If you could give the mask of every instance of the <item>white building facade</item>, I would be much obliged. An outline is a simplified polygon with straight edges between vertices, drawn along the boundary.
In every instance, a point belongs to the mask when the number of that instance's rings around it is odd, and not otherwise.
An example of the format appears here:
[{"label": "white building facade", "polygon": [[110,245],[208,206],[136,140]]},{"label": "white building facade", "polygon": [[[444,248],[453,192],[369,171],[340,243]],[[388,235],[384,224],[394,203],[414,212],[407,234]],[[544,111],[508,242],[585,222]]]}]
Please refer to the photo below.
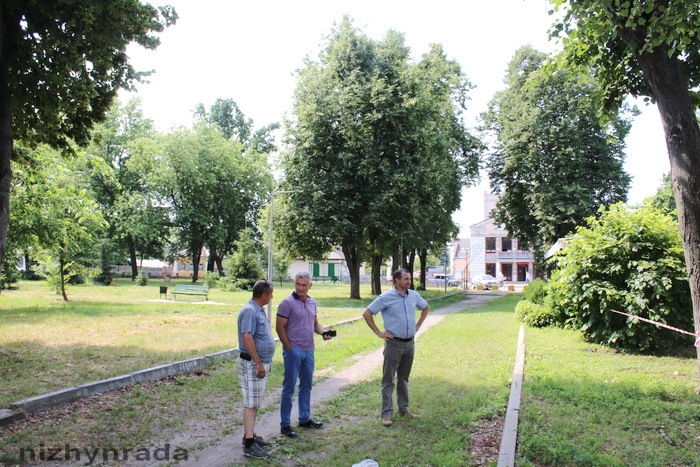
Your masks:
[{"label": "white building facade", "polygon": [[507,282],[525,282],[535,277],[535,266],[534,255],[532,251],[521,246],[518,239],[511,238],[506,230],[496,224],[489,215],[491,210],[495,207],[497,197],[488,193],[484,193],[484,210],[485,220],[471,226],[469,273],[471,277],[482,274],[489,274],[498,279],[502,278]]}]

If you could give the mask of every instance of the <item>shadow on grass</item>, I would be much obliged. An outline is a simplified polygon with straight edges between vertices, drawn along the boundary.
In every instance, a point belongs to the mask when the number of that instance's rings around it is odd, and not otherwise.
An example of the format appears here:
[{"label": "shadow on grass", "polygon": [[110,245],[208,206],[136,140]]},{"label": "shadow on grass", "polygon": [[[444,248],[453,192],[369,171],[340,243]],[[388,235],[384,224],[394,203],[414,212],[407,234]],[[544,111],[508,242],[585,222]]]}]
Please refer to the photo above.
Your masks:
[{"label": "shadow on grass", "polygon": [[138,346],[70,345],[52,346],[40,344],[34,341],[17,341],[0,346],[0,385],[2,389],[0,397],[0,408],[6,407],[13,402],[47,393],[90,382],[117,376],[179,360],[196,357],[221,350],[220,348],[183,350],[175,352],[159,352],[147,351]]},{"label": "shadow on grass", "polygon": [[700,404],[697,396],[684,389],[660,382],[650,386],[628,381],[617,381],[613,376],[605,383],[583,382],[576,378],[568,379],[547,377],[526,379],[520,414],[518,458],[522,461],[528,460],[538,464],[559,465],[694,465],[700,457]]},{"label": "shadow on grass", "polygon": [[290,460],[302,465],[349,465],[370,457],[382,465],[429,465],[452,466],[474,465],[470,451],[470,434],[478,428],[478,420],[497,417],[504,411],[508,395],[508,388],[503,381],[489,385],[473,384],[457,385],[444,380],[425,377],[411,378],[410,386],[411,410],[420,416],[416,419],[404,418],[395,413],[393,426],[386,427],[381,424],[380,413],[381,400],[379,379],[363,382],[346,389],[314,416],[326,422],[323,431],[305,432],[296,440],[280,439],[273,465],[286,465]]}]

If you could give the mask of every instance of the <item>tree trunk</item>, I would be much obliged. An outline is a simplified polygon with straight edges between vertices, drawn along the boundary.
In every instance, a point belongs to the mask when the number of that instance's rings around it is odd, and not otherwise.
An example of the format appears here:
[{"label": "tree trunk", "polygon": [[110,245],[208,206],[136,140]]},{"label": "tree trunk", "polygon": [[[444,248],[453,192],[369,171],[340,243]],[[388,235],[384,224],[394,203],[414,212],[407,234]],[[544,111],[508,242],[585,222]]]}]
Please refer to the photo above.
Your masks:
[{"label": "tree trunk", "polygon": [[372,289],[371,293],[374,295],[381,295],[381,283],[382,285],[381,269],[383,262],[383,256],[375,254],[372,257],[372,269],[371,273],[372,277],[371,279]]},{"label": "tree trunk", "polygon": [[401,268],[401,255],[400,248],[397,246],[394,250],[392,256],[392,268],[390,272],[391,274],[400,268]]},{"label": "tree trunk", "polygon": [[[700,130],[688,90],[690,84],[684,75],[677,59],[669,57],[667,47],[656,47],[652,53],[640,53],[639,58],[645,77],[650,84],[661,116],[671,165],[673,188],[678,212],[679,230],[682,237],[693,306],[695,328],[696,332],[700,332]],[[700,383],[700,347],[696,347],[699,369],[698,377]]]},{"label": "tree trunk", "polygon": [[6,253],[7,235],[9,224],[10,202],[10,194],[13,175],[11,167],[11,159],[13,146],[12,127],[12,98],[9,87],[10,80],[8,67],[9,59],[15,50],[20,31],[19,26],[20,18],[8,18],[7,9],[4,2],[0,8],[0,146],[0,276],[2,272],[2,265]]},{"label": "tree trunk", "polygon": [[134,281],[138,275],[138,267],[134,240],[131,234],[128,234],[126,238],[130,257],[131,269],[132,281]]},{"label": "tree trunk", "polygon": [[201,255],[202,246],[203,245],[199,244],[192,248],[193,272],[192,279],[192,283],[197,282],[198,278],[199,266]]},{"label": "tree trunk", "polygon": [[420,283],[423,287],[421,288],[425,289],[426,285],[426,273],[427,265],[426,267],[427,259],[427,253],[428,253],[427,249],[421,249],[418,254],[420,261]]},{"label": "tree trunk", "polygon": [[210,245],[210,253],[208,258],[207,259],[207,269],[206,267],[207,272],[214,272],[214,271],[216,264],[217,252],[216,247],[211,247]]},{"label": "tree trunk", "polygon": [[221,255],[217,255],[216,259],[216,263],[218,271],[220,277],[224,277],[225,275],[222,263],[222,257]]},{"label": "tree trunk", "polygon": [[[416,255],[415,250],[411,250],[409,255],[408,256],[409,258],[406,264],[406,267],[411,275],[412,278],[413,278],[415,262]],[[415,285],[412,280],[411,285],[411,289],[415,289]]]},{"label": "tree trunk", "polygon": [[64,258],[63,253],[60,253],[59,256],[60,283],[61,291],[64,301],[68,301],[68,300],[65,288],[65,283],[66,281],[64,272],[65,270],[65,262]]},{"label": "tree trunk", "polygon": [[348,245],[348,242],[343,242],[342,249],[348,267],[350,278],[350,299],[355,299],[357,300],[361,299],[360,292],[360,276],[359,272],[361,264],[361,257],[356,246]]}]

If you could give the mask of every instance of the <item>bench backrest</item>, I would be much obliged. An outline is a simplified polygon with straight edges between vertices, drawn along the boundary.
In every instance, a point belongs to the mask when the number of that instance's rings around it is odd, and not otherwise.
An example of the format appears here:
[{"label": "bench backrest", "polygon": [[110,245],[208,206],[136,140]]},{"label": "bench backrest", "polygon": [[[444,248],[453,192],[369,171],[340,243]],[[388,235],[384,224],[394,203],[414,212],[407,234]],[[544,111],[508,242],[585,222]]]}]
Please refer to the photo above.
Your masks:
[{"label": "bench backrest", "polygon": [[194,285],[180,284],[176,284],[174,288],[177,291],[202,291],[204,292],[209,290],[209,286],[203,285]]}]

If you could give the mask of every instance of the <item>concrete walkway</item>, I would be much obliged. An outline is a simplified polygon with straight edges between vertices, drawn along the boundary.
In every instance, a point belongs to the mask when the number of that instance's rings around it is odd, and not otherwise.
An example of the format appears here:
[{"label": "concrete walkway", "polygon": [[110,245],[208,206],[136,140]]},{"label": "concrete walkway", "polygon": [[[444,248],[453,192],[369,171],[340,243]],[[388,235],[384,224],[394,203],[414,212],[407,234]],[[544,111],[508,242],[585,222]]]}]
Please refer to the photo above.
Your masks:
[{"label": "concrete walkway", "polygon": [[[383,360],[383,346],[361,359],[351,366],[314,385],[312,392],[312,410],[327,401],[335,397],[343,387],[378,375],[379,368]],[[177,464],[181,466],[194,466],[205,465],[209,467],[226,466],[248,461],[242,454],[243,428],[241,424],[231,435],[223,437],[218,443],[198,451],[190,451],[188,460]],[[448,306],[431,311],[417,334],[417,339],[431,327],[440,322],[446,315],[463,310],[480,306],[484,303],[507,294],[503,292],[493,292],[491,293],[472,293],[464,300]],[[257,434],[268,440],[280,436],[279,427],[280,418],[279,407],[268,406],[268,411],[258,417],[255,428]],[[298,420],[298,404],[294,403],[291,420]],[[324,425],[330,428],[342,421],[334,420]],[[267,394],[265,399],[269,401],[277,401],[273,394]],[[185,439],[179,439],[179,445],[187,449]],[[368,336],[372,337],[371,331],[367,328]],[[202,443],[201,437],[197,442]],[[380,341],[376,339],[379,346]]]}]

